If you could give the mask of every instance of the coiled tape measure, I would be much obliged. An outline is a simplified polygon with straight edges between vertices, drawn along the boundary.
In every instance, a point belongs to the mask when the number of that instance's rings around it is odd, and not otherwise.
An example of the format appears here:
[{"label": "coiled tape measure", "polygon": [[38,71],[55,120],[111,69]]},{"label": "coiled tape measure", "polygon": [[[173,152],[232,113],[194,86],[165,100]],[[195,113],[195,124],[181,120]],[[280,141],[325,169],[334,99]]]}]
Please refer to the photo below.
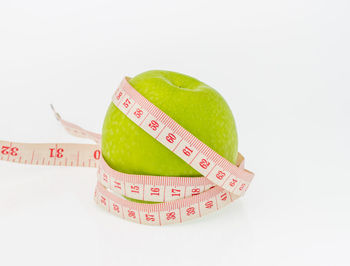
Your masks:
[{"label": "coiled tape measure", "polygon": [[[246,192],[255,174],[244,168],[244,159],[242,155],[238,155],[237,166],[231,163],[195,137],[144,97],[130,85],[126,76],[122,81],[119,87],[113,95],[112,100],[116,107],[120,110],[138,126],[204,176],[204,178],[139,175],[126,174],[115,170],[109,167],[102,157],[100,146],[101,135],[85,130],[78,126],[63,120],[59,114],[53,109],[56,116],[68,133],[78,137],[89,138],[97,144],[79,144],[49,143],[35,144],[0,141],[0,159],[11,162],[38,165],[69,166],[92,167],[97,168],[97,183],[94,195],[95,202],[107,211],[127,220],[142,224],[153,225],[164,225],[184,222],[191,219],[203,216],[221,208],[240,197]],[[134,199],[155,202],[154,204],[139,203],[127,200],[124,196]]]}]

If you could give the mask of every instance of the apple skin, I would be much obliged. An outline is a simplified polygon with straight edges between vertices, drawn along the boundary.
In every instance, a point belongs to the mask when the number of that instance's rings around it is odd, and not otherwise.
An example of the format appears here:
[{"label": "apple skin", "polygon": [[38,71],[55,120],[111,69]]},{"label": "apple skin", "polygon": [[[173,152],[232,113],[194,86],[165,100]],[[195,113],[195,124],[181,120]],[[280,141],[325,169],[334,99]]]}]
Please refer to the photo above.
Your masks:
[{"label": "apple skin", "polygon": [[[221,95],[212,88],[200,81],[187,75],[169,71],[151,70],[140,74],[129,80],[130,84],[145,97],[196,137],[232,163],[236,162],[238,151],[236,126],[231,110]],[[200,177],[201,175],[180,158],[149,135],[135,124],[111,102],[105,117],[102,134],[102,155],[109,166],[118,171],[130,174],[176,176]]]}]

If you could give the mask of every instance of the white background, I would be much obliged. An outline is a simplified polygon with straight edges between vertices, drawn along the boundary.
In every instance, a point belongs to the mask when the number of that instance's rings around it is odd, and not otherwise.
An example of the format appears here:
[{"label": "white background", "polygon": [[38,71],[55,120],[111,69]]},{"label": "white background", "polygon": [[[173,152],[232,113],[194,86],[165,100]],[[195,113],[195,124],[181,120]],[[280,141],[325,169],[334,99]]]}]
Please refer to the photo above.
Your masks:
[{"label": "white background", "polygon": [[350,105],[350,5],[349,1],[298,0],[288,1],[271,0],[263,1],[67,1],[10,1],[0,0],[0,139],[33,142],[85,142],[67,135],[54,118],[48,105],[53,102],[65,119],[77,123],[86,128],[100,132],[105,112],[113,92],[124,75],[133,76],[149,69],[167,69],[192,75],[216,88],[227,100],[236,118],[239,136],[239,150],[246,156],[248,168],[256,173],[255,180],[244,198],[214,214],[185,224],[158,228],[129,223],[102,211],[93,201],[95,169],[36,167],[0,162],[0,264],[7,265],[283,265],[349,265],[350,223],[349,125]]}]

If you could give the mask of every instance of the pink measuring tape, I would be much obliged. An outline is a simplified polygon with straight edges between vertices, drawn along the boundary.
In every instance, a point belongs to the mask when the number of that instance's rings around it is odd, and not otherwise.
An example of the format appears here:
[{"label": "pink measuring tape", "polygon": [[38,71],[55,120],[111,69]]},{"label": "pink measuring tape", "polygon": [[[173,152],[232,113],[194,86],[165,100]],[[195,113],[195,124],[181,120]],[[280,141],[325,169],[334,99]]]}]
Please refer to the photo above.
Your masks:
[{"label": "pink measuring tape", "polygon": [[[203,178],[160,176],[132,175],[119,172],[109,167],[102,157],[100,146],[101,135],[85,130],[78,126],[61,119],[60,115],[54,111],[57,118],[68,132],[74,136],[92,139],[97,144],[76,144],[52,143],[34,144],[0,141],[0,159],[12,162],[39,165],[70,166],[91,167],[98,168],[97,175],[97,182],[94,198],[96,202],[106,210],[120,217],[140,224],[161,225],[180,223],[194,218],[201,217],[225,206],[229,203],[244,195],[255,174],[244,168],[244,158],[239,153],[237,165],[231,163],[199,140],[145,98],[129,84],[128,78],[124,78],[119,87],[112,97],[113,104],[137,125],[203,175]],[[124,196],[134,199],[155,202],[154,204],[139,203],[127,200]]]}]

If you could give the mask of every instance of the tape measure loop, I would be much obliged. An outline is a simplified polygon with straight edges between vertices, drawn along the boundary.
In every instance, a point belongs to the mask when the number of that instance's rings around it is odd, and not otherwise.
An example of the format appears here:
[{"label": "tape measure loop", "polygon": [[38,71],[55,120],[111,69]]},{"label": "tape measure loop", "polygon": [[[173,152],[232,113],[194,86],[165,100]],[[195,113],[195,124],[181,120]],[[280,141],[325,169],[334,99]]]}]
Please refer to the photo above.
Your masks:
[{"label": "tape measure loop", "polygon": [[[126,77],[113,95],[112,100],[115,105],[137,125],[203,175],[203,177],[182,177],[139,175],[126,174],[112,169],[104,160],[100,147],[101,135],[84,129],[63,119],[56,111],[52,104],[50,106],[56,118],[70,135],[93,140],[97,144],[49,143],[34,144],[0,141],[0,160],[26,164],[60,166],[76,166],[97,168],[97,183],[94,196],[96,203],[112,214],[133,222],[150,225],[165,225],[183,222],[206,215],[223,207],[244,195],[255,174],[244,168],[245,160],[242,155],[238,154],[237,165],[232,164],[198,139],[136,91],[128,82]],[[162,132],[157,132],[149,131],[142,121],[150,115],[152,119],[163,124]],[[179,148],[182,142],[190,144],[196,152],[188,160],[185,148]],[[130,110],[136,104],[145,111],[138,117],[132,117]],[[177,141],[170,141],[163,132],[178,138]],[[129,99],[132,105],[121,105],[121,100]],[[140,203],[133,200],[148,202],[153,204]]]}]

